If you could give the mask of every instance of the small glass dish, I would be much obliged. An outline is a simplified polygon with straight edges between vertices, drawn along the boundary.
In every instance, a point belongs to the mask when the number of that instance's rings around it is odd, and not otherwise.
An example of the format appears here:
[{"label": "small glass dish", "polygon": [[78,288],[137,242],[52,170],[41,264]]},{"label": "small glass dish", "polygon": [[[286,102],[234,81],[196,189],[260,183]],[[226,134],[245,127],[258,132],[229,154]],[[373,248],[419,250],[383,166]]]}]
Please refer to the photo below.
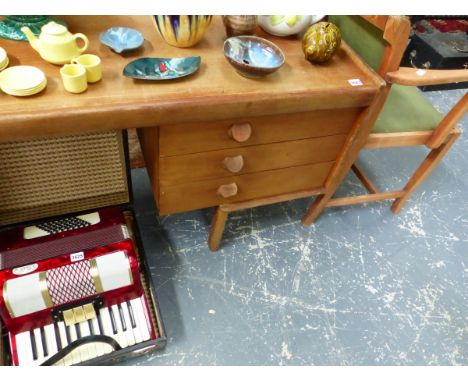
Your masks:
[{"label": "small glass dish", "polygon": [[113,27],[101,33],[99,37],[100,41],[105,45],[108,46],[117,53],[121,53],[125,51],[139,48],[144,42],[144,38],[142,34],[138,31],[134,29],[125,27]]},{"label": "small glass dish", "polygon": [[191,57],[175,58],[140,58],[127,64],[123,71],[124,76],[136,79],[145,80],[167,80],[181,78],[195,73],[199,68],[201,61],[201,56],[189,56]]}]

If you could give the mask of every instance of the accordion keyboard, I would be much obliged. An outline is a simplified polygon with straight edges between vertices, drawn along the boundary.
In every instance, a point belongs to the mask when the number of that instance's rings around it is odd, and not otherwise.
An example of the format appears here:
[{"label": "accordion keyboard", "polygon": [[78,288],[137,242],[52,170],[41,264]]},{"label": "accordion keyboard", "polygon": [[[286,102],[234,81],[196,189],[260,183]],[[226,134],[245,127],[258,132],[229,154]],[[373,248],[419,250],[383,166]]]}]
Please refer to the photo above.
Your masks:
[{"label": "accordion keyboard", "polygon": [[[142,298],[137,298],[132,300],[101,308],[95,318],[68,326],[62,320],[31,331],[27,331],[17,334],[15,338],[19,365],[30,366],[40,365],[59,351],[74,341],[85,336],[102,334],[114,338],[122,348],[128,347],[149,340],[151,335],[145,315],[145,309]],[[84,345],[74,350],[55,365],[64,366],[77,364],[112,352],[112,347],[106,344],[97,343]]]}]

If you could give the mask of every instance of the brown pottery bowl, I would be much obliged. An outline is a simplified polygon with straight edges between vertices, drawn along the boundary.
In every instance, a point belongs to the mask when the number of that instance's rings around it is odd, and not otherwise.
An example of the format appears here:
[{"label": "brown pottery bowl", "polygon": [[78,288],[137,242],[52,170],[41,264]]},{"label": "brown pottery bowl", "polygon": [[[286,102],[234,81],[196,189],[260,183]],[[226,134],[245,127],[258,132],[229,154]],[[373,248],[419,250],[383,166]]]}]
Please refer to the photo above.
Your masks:
[{"label": "brown pottery bowl", "polygon": [[238,73],[246,77],[258,78],[263,77],[272,73],[279,69],[285,63],[285,57],[281,49],[270,41],[256,36],[237,36],[226,39],[224,45],[224,54],[229,63],[233,66]]}]

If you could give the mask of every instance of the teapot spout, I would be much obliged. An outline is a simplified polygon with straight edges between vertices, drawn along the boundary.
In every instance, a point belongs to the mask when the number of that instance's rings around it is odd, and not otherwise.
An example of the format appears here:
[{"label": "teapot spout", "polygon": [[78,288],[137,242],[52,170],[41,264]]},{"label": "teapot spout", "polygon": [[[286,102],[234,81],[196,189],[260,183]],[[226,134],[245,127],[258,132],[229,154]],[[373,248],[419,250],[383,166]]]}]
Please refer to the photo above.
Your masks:
[{"label": "teapot spout", "polygon": [[30,29],[29,27],[25,26],[21,28],[21,31],[24,33],[33,49],[34,49],[39,52],[40,48],[39,46],[40,44],[39,40]]}]

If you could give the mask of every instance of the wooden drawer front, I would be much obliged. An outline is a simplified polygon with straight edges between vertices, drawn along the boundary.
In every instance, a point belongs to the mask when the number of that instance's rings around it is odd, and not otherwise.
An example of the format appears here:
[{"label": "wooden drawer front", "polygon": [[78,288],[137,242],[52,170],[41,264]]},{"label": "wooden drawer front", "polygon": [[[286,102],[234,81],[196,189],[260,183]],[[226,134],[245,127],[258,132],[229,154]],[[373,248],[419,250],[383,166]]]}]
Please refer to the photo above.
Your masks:
[{"label": "wooden drawer front", "polygon": [[333,161],[337,156],[348,135],[340,135],[261,145],[228,149],[176,156],[164,157],[160,158],[159,167],[160,184],[164,186],[180,184],[209,179],[220,178],[257,172],[323,162]]},{"label": "wooden drawer front", "polygon": [[[160,133],[160,156],[167,156],[193,153],[269,143],[341,134],[347,134],[361,109],[357,108],[351,109],[321,110],[312,112],[256,117],[250,117],[243,119],[229,120],[210,122],[190,123],[166,126],[161,126]],[[229,136],[229,131],[233,125],[246,123],[251,125],[251,135],[245,142],[238,142]]]},{"label": "wooden drawer front", "polygon": [[[322,187],[334,162],[325,162],[276,170],[266,171],[259,173],[246,174],[219,179],[214,179],[175,186],[162,186],[160,190],[158,207],[161,215],[191,210],[235,202],[305,190],[310,190]],[[238,192],[235,196],[224,198],[218,194],[219,186],[236,183]]]}]

